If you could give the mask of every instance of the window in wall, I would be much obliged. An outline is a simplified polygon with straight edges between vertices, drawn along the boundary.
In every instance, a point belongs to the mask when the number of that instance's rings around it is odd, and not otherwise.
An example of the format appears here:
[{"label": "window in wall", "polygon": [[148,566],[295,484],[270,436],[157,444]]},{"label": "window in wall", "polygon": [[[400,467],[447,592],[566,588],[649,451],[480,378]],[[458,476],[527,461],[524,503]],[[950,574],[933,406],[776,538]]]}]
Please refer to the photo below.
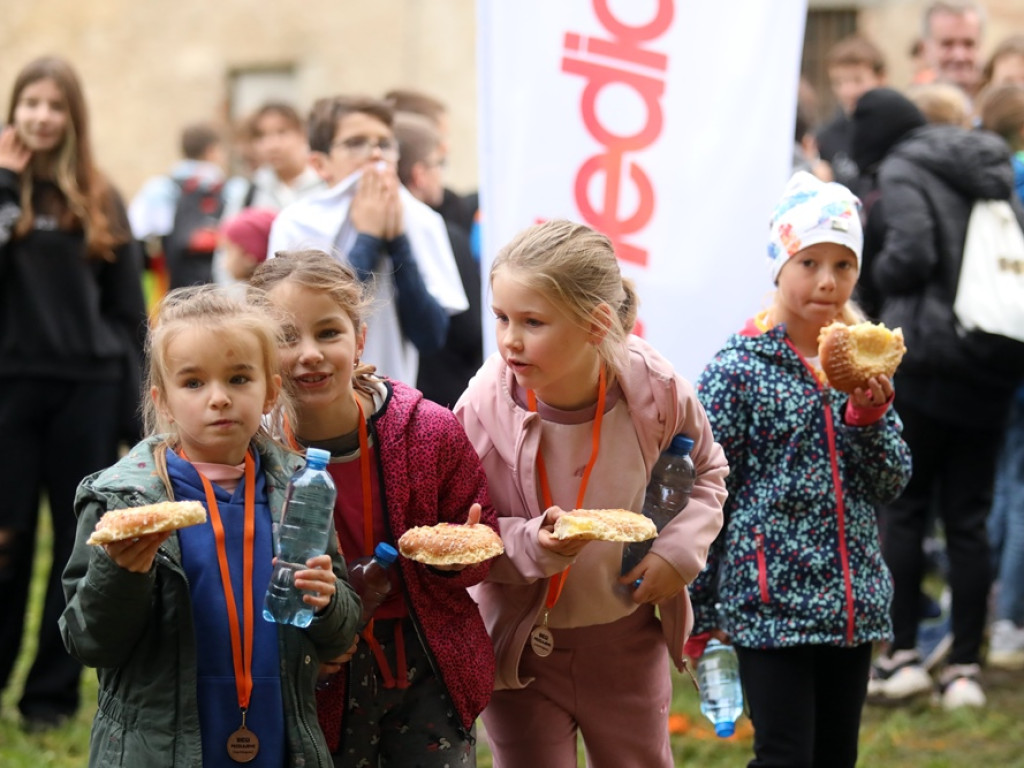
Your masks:
[{"label": "window in wall", "polygon": [[[281,101],[291,104],[302,112],[302,106],[297,103],[298,89],[295,67],[288,65],[280,66],[260,66],[237,68],[229,72],[227,113],[231,124],[236,127],[241,135],[245,120],[256,111],[255,110],[268,101]],[[247,174],[251,169],[251,159],[245,157],[245,147],[241,142],[235,142],[240,151],[233,153],[231,160],[233,172]]]},{"label": "window in wall", "polygon": [[814,89],[817,97],[817,105],[816,116],[819,121],[827,121],[834,113],[837,106],[830,89],[825,61],[828,52],[832,45],[842,38],[857,31],[857,9],[822,9],[808,11],[806,22],[804,43],[801,66],[801,72]]}]

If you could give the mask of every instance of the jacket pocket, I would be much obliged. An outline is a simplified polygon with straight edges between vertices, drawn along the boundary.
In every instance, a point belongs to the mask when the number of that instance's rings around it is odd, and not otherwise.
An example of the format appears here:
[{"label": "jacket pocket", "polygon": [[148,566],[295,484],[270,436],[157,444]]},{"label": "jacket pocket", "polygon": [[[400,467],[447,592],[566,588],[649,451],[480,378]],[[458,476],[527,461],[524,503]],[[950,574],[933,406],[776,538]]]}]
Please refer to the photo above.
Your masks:
[{"label": "jacket pocket", "polygon": [[761,602],[766,604],[770,602],[765,549],[765,537],[763,531],[755,527],[754,532],[755,553],[756,557],[758,588]]},{"label": "jacket pocket", "polygon": [[90,742],[90,765],[132,768],[139,766],[169,765],[174,761],[176,743],[173,718],[147,717],[136,707],[121,701],[107,691],[99,694],[98,709],[93,725]]}]

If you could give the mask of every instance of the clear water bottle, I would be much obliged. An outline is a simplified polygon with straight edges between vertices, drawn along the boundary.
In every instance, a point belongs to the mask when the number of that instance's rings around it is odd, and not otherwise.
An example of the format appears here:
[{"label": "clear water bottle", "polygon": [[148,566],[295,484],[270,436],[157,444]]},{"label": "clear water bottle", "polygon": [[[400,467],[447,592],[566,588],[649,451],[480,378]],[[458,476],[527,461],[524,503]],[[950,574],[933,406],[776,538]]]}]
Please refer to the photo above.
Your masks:
[{"label": "clear water bottle", "polygon": [[743,713],[743,696],[737,657],[733,647],[712,638],[708,643],[697,664],[697,676],[700,693],[700,706],[702,713],[712,722],[717,736],[727,738],[734,734],[736,721]]},{"label": "clear water bottle", "polygon": [[362,600],[362,611],[358,628],[359,632],[367,625],[378,607],[383,603],[390,593],[392,587],[389,574],[390,567],[397,561],[398,553],[389,543],[381,542],[376,545],[373,557],[354,561],[349,566],[349,582]]},{"label": "clear water bottle", "polygon": [[[690,453],[694,444],[693,440],[683,434],[675,436],[653,467],[650,481],[646,489],[643,513],[653,521],[659,532],[687,505],[696,477],[696,472]],[[634,568],[652,548],[653,540],[627,544],[623,551],[621,573],[625,574]]]},{"label": "clear water bottle", "polygon": [[306,560],[325,553],[336,499],[336,487],[326,468],[331,455],[328,451],[311,447],[306,450],[306,465],[292,476],[288,484],[280,523],[277,527],[275,538],[275,554],[277,559],[265,599],[263,615],[266,620],[306,628],[312,621],[314,608],[303,601],[304,592],[294,586],[295,571],[307,569]]}]

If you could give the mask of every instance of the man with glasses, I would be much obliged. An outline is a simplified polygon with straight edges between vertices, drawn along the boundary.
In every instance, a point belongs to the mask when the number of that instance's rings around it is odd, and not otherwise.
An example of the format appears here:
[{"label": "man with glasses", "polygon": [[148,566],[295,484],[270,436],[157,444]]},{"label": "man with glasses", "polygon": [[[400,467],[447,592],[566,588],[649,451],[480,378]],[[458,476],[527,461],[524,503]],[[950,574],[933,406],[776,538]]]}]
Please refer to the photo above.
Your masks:
[{"label": "man with glasses", "polygon": [[397,177],[398,146],[393,133],[393,112],[385,102],[367,97],[339,96],[317,100],[309,117],[311,163],[329,188],[283,209],[275,221],[271,232],[268,259],[278,251],[313,248],[325,251],[353,266],[360,278],[370,284],[375,294],[364,353],[380,374],[416,386],[420,354],[439,350],[447,337],[449,315],[467,310],[468,304],[442,218],[403,188]]}]

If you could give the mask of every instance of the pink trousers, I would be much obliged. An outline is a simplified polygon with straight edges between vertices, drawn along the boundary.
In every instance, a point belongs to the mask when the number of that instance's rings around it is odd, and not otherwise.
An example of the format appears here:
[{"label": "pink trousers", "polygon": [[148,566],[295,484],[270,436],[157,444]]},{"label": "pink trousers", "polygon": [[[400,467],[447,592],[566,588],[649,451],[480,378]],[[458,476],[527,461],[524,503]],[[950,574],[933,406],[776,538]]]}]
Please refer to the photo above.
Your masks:
[{"label": "pink trousers", "polygon": [[611,624],[564,630],[553,630],[555,648],[549,657],[541,658],[527,645],[520,663],[520,676],[536,678],[524,689],[495,691],[482,717],[496,768],[577,768],[577,732],[583,736],[588,768],[672,768],[674,764],[668,736],[668,718],[672,692],[668,655],[660,625],[650,606],[642,606],[634,614]]}]

